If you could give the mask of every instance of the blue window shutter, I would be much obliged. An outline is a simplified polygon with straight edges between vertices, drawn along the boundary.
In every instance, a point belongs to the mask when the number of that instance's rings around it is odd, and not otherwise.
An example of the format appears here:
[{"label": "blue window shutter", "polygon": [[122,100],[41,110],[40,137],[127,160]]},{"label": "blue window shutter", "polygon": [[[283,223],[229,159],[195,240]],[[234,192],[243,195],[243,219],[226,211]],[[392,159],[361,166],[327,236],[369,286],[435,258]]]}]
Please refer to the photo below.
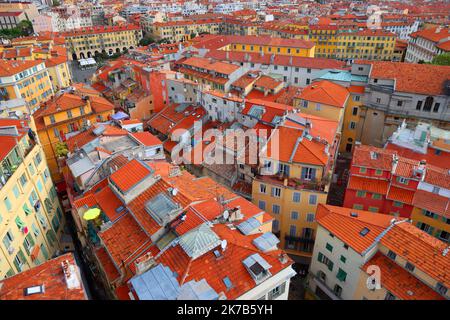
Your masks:
[{"label": "blue window shutter", "polygon": [[307,168],[303,167],[302,170],[301,175],[301,179],[305,179],[307,170]]}]

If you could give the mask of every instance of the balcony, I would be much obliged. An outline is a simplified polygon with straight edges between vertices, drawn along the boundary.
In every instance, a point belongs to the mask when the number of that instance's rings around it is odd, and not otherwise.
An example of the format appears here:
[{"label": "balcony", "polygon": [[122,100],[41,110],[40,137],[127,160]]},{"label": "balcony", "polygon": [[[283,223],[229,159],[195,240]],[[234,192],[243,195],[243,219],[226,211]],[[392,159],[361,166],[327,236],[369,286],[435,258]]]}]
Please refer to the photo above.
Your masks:
[{"label": "balcony", "polygon": [[26,147],[20,142],[13,148],[5,158],[1,161],[0,170],[0,190],[13,175],[25,158],[35,146],[35,142],[29,139],[29,143]]},{"label": "balcony", "polygon": [[295,189],[296,190],[310,190],[322,192],[326,192],[326,187],[329,185],[330,179],[327,175],[321,180],[307,180],[296,178],[289,178],[283,174],[279,174],[271,176],[261,175],[257,175],[255,179],[271,184],[283,186]]},{"label": "balcony", "polygon": [[307,253],[312,253],[315,239],[311,237],[298,237],[287,235],[285,235],[285,249],[293,250],[302,252]]}]

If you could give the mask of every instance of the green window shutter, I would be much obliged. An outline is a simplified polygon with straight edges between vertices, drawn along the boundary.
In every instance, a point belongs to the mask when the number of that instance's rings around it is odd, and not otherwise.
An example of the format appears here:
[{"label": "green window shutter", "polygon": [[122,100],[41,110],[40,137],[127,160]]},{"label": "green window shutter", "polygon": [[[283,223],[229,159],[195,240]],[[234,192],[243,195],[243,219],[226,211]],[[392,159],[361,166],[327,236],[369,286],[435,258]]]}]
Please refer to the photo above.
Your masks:
[{"label": "green window shutter", "polygon": [[51,231],[53,230],[49,230],[46,234],[46,237],[50,245],[53,245],[53,240],[51,236],[50,231]]},{"label": "green window shutter", "polygon": [[14,259],[14,266],[15,266],[17,271],[20,272],[22,271],[20,264],[17,262],[17,259]]},{"label": "green window shutter", "polygon": [[37,226],[33,223],[31,229],[32,227],[32,230],[34,234],[36,237],[39,236],[40,232]]},{"label": "green window shutter", "polygon": [[338,279],[343,282],[346,280],[347,273],[343,270],[339,268],[337,276],[336,275],[337,279]]},{"label": "green window shutter", "polygon": [[332,252],[333,248],[333,246],[328,243],[326,245],[326,249],[331,252]]},{"label": "green window shutter", "polygon": [[6,277],[10,277],[14,275],[15,273],[13,269],[11,267],[11,270],[10,268],[6,274]]},{"label": "green window shutter", "polygon": [[334,263],[330,261],[329,260],[328,268],[331,272],[333,269]]},{"label": "green window shutter", "polygon": [[34,239],[31,233],[29,233],[26,237],[32,247],[33,245],[34,247],[35,243]]},{"label": "green window shutter", "polygon": [[25,227],[25,221],[24,223],[18,215],[15,219],[15,222],[19,230],[23,230],[21,229]]},{"label": "green window shutter", "polygon": [[21,248],[18,253],[19,256],[23,264],[27,263],[26,262],[26,259],[24,254]]},{"label": "green window shutter", "polygon": [[434,227],[431,227],[430,225],[428,232],[428,234],[432,235],[433,233]]},{"label": "green window shutter", "polygon": [[24,240],[23,244],[23,248],[24,248],[28,257],[30,255],[30,251],[25,240]]},{"label": "green window shutter", "polygon": [[318,261],[321,262],[323,261],[323,254],[319,252],[318,257]]},{"label": "green window shutter", "polygon": [[342,255],[341,255],[340,259],[344,264],[346,261],[346,257]]},{"label": "green window shutter", "polygon": [[45,259],[47,260],[49,256],[47,249],[43,243],[40,247],[41,250]]},{"label": "green window shutter", "polygon": [[24,203],[23,207],[22,207],[24,211],[26,216],[27,216],[31,214],[32,214],[32,210],[28,207],[27,203]]},{"label": "green window shutter", "polygon": [[44,201],[44,203],[46,207],[47,212],[51,213],[50,212],[52,211],[52,207],[53,207],[51,202],[49,198],[46,198]]}]

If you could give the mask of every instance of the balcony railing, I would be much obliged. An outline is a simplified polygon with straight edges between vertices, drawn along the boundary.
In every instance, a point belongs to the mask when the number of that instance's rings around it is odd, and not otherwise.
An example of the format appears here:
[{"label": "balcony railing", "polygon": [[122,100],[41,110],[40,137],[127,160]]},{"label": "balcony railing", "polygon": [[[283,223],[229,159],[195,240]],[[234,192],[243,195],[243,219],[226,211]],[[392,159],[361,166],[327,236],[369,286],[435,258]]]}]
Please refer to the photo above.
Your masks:
[{"label": "balcony railing", "polygon": [[293,250],[308,253],[312,253],[315,239],[311,237],[298,237],[287,235],[285,235],[285,249]]}]

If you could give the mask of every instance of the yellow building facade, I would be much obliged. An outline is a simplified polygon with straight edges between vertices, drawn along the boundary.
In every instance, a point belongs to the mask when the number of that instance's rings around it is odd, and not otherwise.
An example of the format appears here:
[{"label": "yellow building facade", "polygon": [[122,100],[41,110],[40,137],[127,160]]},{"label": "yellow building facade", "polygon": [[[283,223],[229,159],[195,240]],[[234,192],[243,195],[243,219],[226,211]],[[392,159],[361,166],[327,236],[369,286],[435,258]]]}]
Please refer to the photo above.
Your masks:
[{"label": "yellow building facade", "polygon": [[340,33],[337,37],[337,49],[336,58],[343,60],[365,59],[372,60],[382,60],[391,61],[394,57],[394,52],[396,41],[396,35],[393,33],[380,30],[364,30],[362,31],[347,33]]},{"label": "yellow building facade", "polygon": [[303,57],[314,57],[315,51],[314,43],[302,40],[291,40],[278,38],[276,39],[269,37],[260,38],[256,37],[242,37],[242,39],[237,39],[230,44],[220,49],[230,51],[255,53],[274,54]]},{"label": "yellow building facade", "polygon": [[338,46],[338,28],[335,26],[326,26],[310,26],[308,31],[309,33],[309,40],[314,42],[316,46],[315,51],[315,57],[331,58],[335,58]]},{"label": "yellow building facade", "polygon": [[65,93],[49,102],[37,112],[33,115],[36,125],[38,137],[45,154],[52,178],[57,182],[63,181],[63,177],[59,169],[58,160],[58,156],[56,152],[56,144],[65,140],[66,134],[76,132],[98,122],[107,121],[114,112],[114,106],[104,98],[93,96],[84,99],[81,95]]},{"label": "yellow building facade", "polygon": [[0,73],[0,100],[10,100],[19,98],[23,98],[28,104],[32,112],[36,111],[39,107],[40,104],[48,100],[54,93],[47,68],[46,70],[45,62],[32,60],[20,61],[1,60],[0,65],[2,69]]},{"label": "yellow building facade", "polygon": [[341,142],[339,148],[339,152],[344,153],[351,153],[355,144],[356,140],[358,123],[359,121],[360,107],[362,104],[364,89],[363,87],[355,86],[350,86],[349,88],[350,96],[345,107],[344,117],[343,121],[342,130]]},{"label": "yellow building facade", "polygon": [[412,223],[422,230],[426,230],[429,234],[443,241],[448,242],[450,239],[450,219],[440,214],[424,209],[418,207],[414,207],[412,211],[411,216]]},{"label": "yellow building facade", "polygon": [[187,20],[183,21],[157,22],[152,25],[151,34],[156,39],[164,39],[171,43],[188,41],[195,36],[201,33],[215,34],[219,34],[220,28],[220,20],[204,20],[194,21]]},{"label": "yellow building facade", "polygon": [[[62,209],[57,196],[41,146],[28,136],[28,127],[21,127],[15,143],[10,150],[4,150],[6,139],[13,139],[13,136],[2,136],[3,157],[0,172],[0,236],[2,241],[0,245],[0,278],[8,277],[38,265],[51,258],[57,250],[62,250],[59,240],[63,230],[64,220]],[[21,120],[0,119],[0,126],[13,126],[20,127]]]},{"label": "yellow building facade", "polygon": [[65,44],[68,51],[68,55],[71,60],[85,59],[102,53],[110,55],[117,53],[122,53],[137,47],[142,37],[142,30],[137,25],[122,25],[120,26],[100,26],[92,27],[60,33],[59,35],[65,38]]}]

